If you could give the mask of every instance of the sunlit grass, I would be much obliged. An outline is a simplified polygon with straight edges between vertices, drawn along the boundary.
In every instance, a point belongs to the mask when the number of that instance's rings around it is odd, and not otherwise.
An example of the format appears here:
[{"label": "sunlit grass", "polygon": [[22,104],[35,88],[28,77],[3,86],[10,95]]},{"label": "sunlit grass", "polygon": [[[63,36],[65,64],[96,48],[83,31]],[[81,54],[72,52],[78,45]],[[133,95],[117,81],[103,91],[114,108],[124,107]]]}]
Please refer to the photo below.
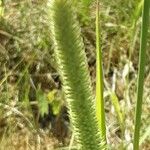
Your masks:
[{"label": "sunlit grass", "polygon": [[99,0],[97,0],[96,18],[96,111],[98,120],[98,124],[100,129],[101,134],[101,138],[104,139],[104,142],[107,143],[106,140],[106,133],[105,116],[104,102],[103,95],[103,75],[102,58],[102,53],[100,41],[100,19],[99,4]]}]

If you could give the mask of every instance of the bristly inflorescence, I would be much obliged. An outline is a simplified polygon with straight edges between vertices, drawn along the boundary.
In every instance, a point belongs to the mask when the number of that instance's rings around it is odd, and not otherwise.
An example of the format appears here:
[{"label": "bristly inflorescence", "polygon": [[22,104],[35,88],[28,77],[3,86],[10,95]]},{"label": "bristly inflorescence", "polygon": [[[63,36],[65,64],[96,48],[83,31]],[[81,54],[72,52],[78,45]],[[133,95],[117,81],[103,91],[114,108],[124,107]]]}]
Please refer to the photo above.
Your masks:
[{"label": "bristly inflorescence", "polygon": [[76,137],[81,147],[82,150],[101,150],[101,142],[97,123],[94,100],[88,68],[83,40],[81,36],[81,32],[74,9],[72,5],[71,0],[50,0],[50,4],[49,11],[53,43],[54,43],[56,59],[58,64],[58,70],[60,73],[62,79],[64,92],[65,92],[66,100],[68,104],[69,112],[71,119],[76,135]]}]

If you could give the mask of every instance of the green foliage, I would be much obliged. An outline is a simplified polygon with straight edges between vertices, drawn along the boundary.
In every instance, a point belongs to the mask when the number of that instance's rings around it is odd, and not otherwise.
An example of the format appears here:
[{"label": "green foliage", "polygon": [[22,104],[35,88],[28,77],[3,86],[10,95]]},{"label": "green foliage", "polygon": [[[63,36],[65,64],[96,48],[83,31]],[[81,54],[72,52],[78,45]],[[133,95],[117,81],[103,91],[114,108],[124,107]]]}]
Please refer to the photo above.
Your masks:
[{"label": "green foliage", "polygon": [[112,92],[110,96],[111,96],[111,100],[116,112],[120,125],[120,126],[122,130],[123,133],[124,125],[124,116],[122,111],[121,110],[118,98],[115,93]]},{"label": "green foliage", "polygon": [[58,115],[60,111],[63,104],[63,98],[62,94],[59,93],[62,93],[58,90],[53,89],[55,90],[50,91],[47,96],[48,100],[48,103],[51,105],[52,109],[54,115]]},{"label": "green foliage", "polygon": [[68,105],[70,115],[73,126],[75,131],[76,137],[78,141],[81,145],[81,150],[100,150],[101,148],[100,144],[101,140],[100,138],[99,131],[97,123],[95,107],[94,102],[94,97],[92,92],[91,83],[88,70],[87,62],[84,50],[84,46],[76,16],[73,9],[71,1],[63,0],[52,0],[50,3],[50,10],[49,14],[51,18],[51,27],[53,38],[55,49],[55,54],[57,59],[59,72],[62,78],[63,83],[63,87]]},{"label": "green foliage", "polygon": [[58,115],[60,112],[61,108],[63,104],[63,99],[62,95],[61,95],[59,90],[55,90],[55,89],[51,91],[47,94],[42,91],[40,87],[36,90],[36,95],[38,104],[39,112],[41,116],[42,117],[50,112],[49,111],[48,105],[50,105],[52,109],[52,111],[54,115]]},{"label": "green foliage", "polygon": [[48,109],[49,111],[48,106],[48,100],[46,95],[40,88],[36,91],[36,95],[38,102],[38,104],[39,112],[42,117],[46,114],[48,114]]}]

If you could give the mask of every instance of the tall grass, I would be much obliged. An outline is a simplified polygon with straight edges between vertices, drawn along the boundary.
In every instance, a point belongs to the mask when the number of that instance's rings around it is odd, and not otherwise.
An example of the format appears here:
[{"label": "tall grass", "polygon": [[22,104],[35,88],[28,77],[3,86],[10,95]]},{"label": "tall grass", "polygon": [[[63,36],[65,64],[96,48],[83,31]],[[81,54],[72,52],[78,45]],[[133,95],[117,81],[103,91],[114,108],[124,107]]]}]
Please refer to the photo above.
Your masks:
[{"label": "tall grass", "polygon": [[[53,44],[55,48],[55,53],[58,59],[58,66],[63,83],[71,119],[74,129],[70,143],[69,149],[78,149],[78,144],[74,143],[74,135],[82,146],[82,150],[103,150],[100,144],[103,139],[106,145],[112,149],[116,149],[121,150],[128,146],[125,139],[131,136],[129,132],[130,128],[134,124],[124,124],[134,117],[133,115],[129,116],[131,109],[125,105],[124,100],[128,99],[131,105],[129,93],[123,94],[123,98],[118,96],[117,89],[123,82],[119,83],[112,77],[112,73],[118,77],[122,75],[122,71],[120,67],[124,66],[128,59],[126,51],[129,48],[129,62],[137,63],[132,59],[133,54],[136,50],[138,33],[139,29],[137,25],[143,9],[143,19],[141,39],[141,47],[139,68],[138,87],[135,130],[134,137],[134,150],[138,150],[139,145],[145,140],[150,132],[150,128],[145,128],[146,132],[140,139],[140,123],[142,111],[142,102],[144,75],[145,55],[148,25],[148,4],[148,0],[133,0],[129,1],[113,0],[110,4],[110,0],[97,0],[96,19],[96,90],[96,109],[95,106],[95,95],[93,95],[88,69],[87,61],[85,55],[85,50],[78,21],[72,6],[75,1],[77,6],[78,19],[80,20],[88,54],[94,51],[95,45],[95,41],[93,29],[94,18],[92,14],[93,8],[95,7],[94,0],[49,0],[57,3],[62,4],[58,7],[53,7],[50,16],[56,21],[52,22],[53,38],[54,43],[50,43],[51,36],[48,31],[49,23],[47,19],[45,8],[47,1],[40,2],[31,2],[24,0],[21,3],[16,1],[10,0],[6,3],[4,14],[4,5],[0,2],[0,16],[1,20],[5,19],[5,22],[0,22],[5,28],[0,28],[0,40],[5,40],[0,45],[0,54],[2,54],[0,61],[6,55],[8,58],[3,70],[3,62],[5,65],[5,58],[1,65],[0,75],[0,89],[1,101],[0,105],[1,109],[0,113],[2,120],[10,112],[15,114],[16,119],[22,122],[19,118],[23,118],[23,124],[25,128],[27,122],[32,127],[31,129],[36,129],[37,117],[30,117],[31,110],[26,112],[24,117],[24,105],[26,101],[28,105],[27,108],[35,104],[35,101],[30,103],[30,88],[34,89],[35,94],[31,92],[37,101],[35,106],[39,109],[38,113],[42,116],[48,112],[48,104],[45,92],[50,89],[37,85],[49,82],[49,80],[45,82],[45,78],[40,81],[43,77],[43,73],[47,75],[54,72],[55,63],[50,55],[52,54],[51,45]],[[108,145],[106,142],[106,131],[104,101],[104,97],[107,93],[111,96],[112,104],[116,113],[116,117],[118,117],[118,121],[114,119],[110,120],[107,128],[109,129],[108,138]],[[11,140],[9,135],[11,131],[15,135],[12,128],[16,122],[8,118],[9,127],[0,145]],[[105,80],[103,76],[102,59],[102,51],[101,46],[103,46],[104,57],[108,50],[109,58],[104,59],[104,65],[108,61],[108,67]],[[109,117],[115,116],[107,97],[106,98],[106,109]],[[134,5],[137,7],[133,19],[132,32],[127,28],[131,26],[129,14],[132,14]],[[130,48],[128,46],[128,37],[131,33],[133,38]],[[128,77],[130,81],[134,81],[136,66],[134,71],[127,71],[127,73],[134,73],[133,77]],[[108,88],[105,83],[106,92],[104,95],[104,81],[108,83]],[[130,89],[130,82],[127,82],[127,93]],[[42,141],[48,141],[43,134],[42,129]],[[117,86],[112,92],[111,83]],[[38,143],[39,138],[33,136],[35,141]],[[14,78],[16,80],[15,85],[10,80]],[[94,65],[95,59],[92,58],[92,63],[89,65]],[[7,33],[5,38],[2,33]],[[102,30],[102,38],[99,36]],[[60,148],[65,150],[69,147]],[[29,116],[32,120],[27,120]],[[49,147],[49,142],[45,147]],[[112,70],[116,67],[117,71]],[[101,6],[99,11],[99,2]],[[40,76],[38,80],[36,75]],[[9,102],[10,106],[5,104]],[[100,18],[100,10],[102,18]],[[17,64],[16,60],[20,60]],[[119,63],[115,62],[119,59]],[[115,134],[113,129],[111,128],[115,128]],[[52,89],[57,87],[52,86]],[[102,25],[100,26],[100,19]],[[20,101],[15,101],[18,100],[17,95]],[[146,106],[145,109],[150,108]],[[34,120],[33,123],[29,121]],[[119,57],[118,52],[121,54]],[[4,39],[8,36],[8,39]],[[14,55],[12,55],[12,49]],[[35,54],[35,58],[32,56]],[[33,85],[31,85],[33,80]],[[30,108],[25,110],[30,110]]]},{"label": "tall grass", "polygon": [[150,0],[144,0],[143,11],[142,19],[141,36],[140,54],[139,57],[139,66],[138,79],[137,96],[136,110],[135,123],[134,140],[133,147],[134,145],[134,150],[139,150],[139,145],[140,133],[141,121],[142,109],[143,95],[144,79],[145,64],[146,60],[146,51],[148,35],[149,22],[150,4]]},{"label": "tall grass", "polygon": [[[72,9],[71,2],[66,0],[53,0],[51,3],[51,15],[52,23],[51,30],[52,28],[53,39],[55,46],[55,54],[57,58],[59,66],[59,70],[63,81],[64,90],[68,104],[68,107],[70,111],[70,116],[75,130],[76,136],[83,149],[91,150],[100,149],[99,145],[100,139],[106,143],[106,135],[105,114],[103,92],[103,81],[102,54],[100,42],[100,23],[99,4],[99,0],[97,0],[96,19],[96,113],[98,124],[99,129],[97,128],[96,121],[94,114],[95,111],[93,107],[93,95],[91,92],[91,88],[89,78],[89,74],[87,68],[87,66],[82,38],[80,36],[80,32],[79,25],[76,20],[73,14],[74,10]],[[144,81],[144,71],[146,52],[147,35],[148,31],[149,13],[149,0],[145,0],[143,10],[141,38],[140,57],[139,67],[138,82],[137,96],[136,117],[135,125],[134,142],[134,150],[138,150],[139,144],[139,137],[142,108],[143,87]],[[120,117],[119,102],[117,104],[115,99],[116,110],[119,110],[118,114],[122,130],[124,130],[122,126],[123,122],[122,117]],[[98,134],[95,133],[99,131],[101,138],[98,139]],[[88,116],[88,120],[84,117],[87,115]],[[66,21],[64,24],[64,19]]]}]

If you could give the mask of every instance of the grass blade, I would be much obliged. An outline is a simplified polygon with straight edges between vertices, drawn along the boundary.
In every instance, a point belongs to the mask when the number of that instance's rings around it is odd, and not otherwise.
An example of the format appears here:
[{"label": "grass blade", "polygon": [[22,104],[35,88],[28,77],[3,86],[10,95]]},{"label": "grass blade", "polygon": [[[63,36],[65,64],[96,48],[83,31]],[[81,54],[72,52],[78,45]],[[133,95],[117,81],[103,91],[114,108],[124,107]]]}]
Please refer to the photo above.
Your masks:
[{"label": "grass blade", "polygon": [[112,103],[116,112],[118,119],[122,132],[124,131],[124,115],[121,110],[118,97],[117,96],[113,91],[112,93],[110,93]]},{"label": "grass blade", "polygon": [[139,150],[139,141],[140,133],[141,119],[142,109],[143,93],[144,77],[145,64],[146,56],[147,37],[148,33],[149,21],[149,12],[150,4],[150,0],[144,0],[143,11],[142,21],[141,38],[140,52],[139,61],[139,66],[138,79],[137,96],[136,110],[135,123],[134,139],[133,148],[134,146],[134,150]]},{"label": "grass blade", "polygon": [[101,139],[102,137],[105,141],[103,142],[106,142],[106,133],[105,116],[104,102],[103,95],[103,79],[102,58],[102,52],[100,44],[100,22],[99,5],[99,0],[97,0],[96,18],[96,112],[98,120],[98,124],[100,129],[101,135]]}]

